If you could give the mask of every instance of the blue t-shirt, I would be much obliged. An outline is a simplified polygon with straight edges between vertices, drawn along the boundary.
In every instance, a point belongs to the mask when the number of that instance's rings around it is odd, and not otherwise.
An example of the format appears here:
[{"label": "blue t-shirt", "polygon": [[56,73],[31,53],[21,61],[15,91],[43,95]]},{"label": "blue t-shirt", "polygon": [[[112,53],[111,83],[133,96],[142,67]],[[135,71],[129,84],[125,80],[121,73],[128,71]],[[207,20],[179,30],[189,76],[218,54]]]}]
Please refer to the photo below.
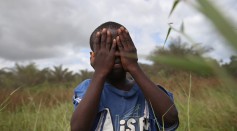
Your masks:
[{"label": "blue t-shirt", "polygon": [[[156,118],[150,105],[146,100],[142,92],[137,84],[136,84],[128,91],[119,90],[108,83],[105,83],[102,92],[100,100],[99,109],[96,119],[94,123],[93,130],[100,131],[153,131],[162,130],[162,124]],[[91,80],[87,79],[77,86],[74,91],[73,104],[76,109],[77,106],[83,98],[90,84]],[[178,126],[178,122],[173,125],[169,127],[165,127],[165,130],[175,130]],[[173,100],[173,95],[162,87],[158,86],[161,89]]]}]

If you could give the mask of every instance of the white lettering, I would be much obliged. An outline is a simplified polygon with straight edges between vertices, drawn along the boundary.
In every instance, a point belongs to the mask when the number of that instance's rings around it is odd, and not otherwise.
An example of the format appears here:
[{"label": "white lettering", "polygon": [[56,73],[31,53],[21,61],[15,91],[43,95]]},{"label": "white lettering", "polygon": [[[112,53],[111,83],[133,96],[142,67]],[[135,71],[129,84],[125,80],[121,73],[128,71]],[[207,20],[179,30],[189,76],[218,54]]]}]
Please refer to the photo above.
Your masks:
[{"label": "white lettering", "polygon": [[125,125],[125,120],[120,120],[120,131],[125,131],[125,126],[124,123]]},{"label": "white lettering", "polygon": [[[138,130],[135,125],[139,126],[139,129],[140,131],[149,130],[150,123],[149,123],[148,119],[144,118],[145,117],[141,117],[137,120],[133,118],[128,119],[126,123],[126,120],[120,120],[119,125],[120,123],[120,131],[134,131]],[[138,124],[136,124],[137,122],[138,120]]]},{"label": "white lettering", "polygon": [[136,123],[136,120],[132,118],[130,118],[127,122],[127,124],[128,128],[131,128],[129,129],[126,129],[126,131],[135,131],[135,127],[136,126],[132,125]]},{"label": "white lettering", "polygon": [[143,131],[144,119],[144,117],[140,117],[142,118],[139,118],[139,127],[140,131]]},{"label": "white lettering", "polygon": [[139,118],[139,127],[140,131],[148,130],[150,125],[150,122],[149,124],[148,120],[143,117]]}]

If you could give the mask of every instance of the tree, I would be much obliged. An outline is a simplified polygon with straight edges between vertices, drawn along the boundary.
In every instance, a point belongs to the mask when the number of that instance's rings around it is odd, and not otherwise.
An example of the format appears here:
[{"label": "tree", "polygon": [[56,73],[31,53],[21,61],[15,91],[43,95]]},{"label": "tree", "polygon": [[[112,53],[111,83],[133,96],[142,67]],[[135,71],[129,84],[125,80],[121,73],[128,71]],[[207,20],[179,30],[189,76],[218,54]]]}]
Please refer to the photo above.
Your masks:
[{"label": "tree", "polygon": [[3,68],[1,69],[0,70],[0,88],[9,87],[10,87],[14,86],[13,81],[12,83],[13,73],[8,69],[10,68]]},{"label": "tree", "polygon": [[92,77],[93,74],[94,73],[87,70],[80,70],[79,77],[80,75],[81,80],[84,80]]},{"label": "tree", "polygon": [[25,85],[28,86],[38,84],[38,78],[39,80],[38,74],[39,76],[39,70],[35,64],[36,63],[31,63],[25,66],[21,65],[20,65],[16,63],[15,66],[16,67],[12,69],[12,72],[14,76],[14,80],[17,86]]},{"label": "tree", "polygon": [[186,70],[194,72],[203,75],[212,74],[212,69],[203,63],[207,61],[214,63],[218,65],[216,60],[209,58],[208,59],[203,57],[204,54],[211,51],[212,49],[213,48],[203,47],[199,45],[201,44],[197,44],[191,45],[187,43],[180,41],[182,40],[178,37],[177,39],[173,39],[167,48],[162,48],[158,47],[149,55],[148,59],[152,60],[153,62],[153,70],[162,71],[160,72],[165,72],[166,76],[168,74],[172,74],[180,71],[184,71]]},{"label": "tree", "polygon": [[230,57],[230,63],[224,64],[222,67],[226,69],[229,73],[235,77],[237,77],[237,56],[234,56],[234,55]]},{"label": "tree", "polygon": [[75,74],[71,71],[68,70],[68,68],[63,69],[63,66],[61,65],[57,66],[54,66],[54,68],[51,72],[51,78],[53,82],[61,82],[59,83],[67,82],[71,82],[75,80]]}]

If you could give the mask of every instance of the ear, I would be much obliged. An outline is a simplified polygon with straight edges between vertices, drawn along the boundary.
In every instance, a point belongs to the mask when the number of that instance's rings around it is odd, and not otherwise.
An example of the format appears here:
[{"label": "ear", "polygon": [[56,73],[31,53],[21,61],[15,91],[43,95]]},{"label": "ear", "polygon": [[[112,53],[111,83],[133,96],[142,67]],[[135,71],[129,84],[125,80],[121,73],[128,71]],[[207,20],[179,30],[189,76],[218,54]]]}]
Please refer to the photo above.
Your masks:
[{"label": "ear", "polygon": [[95,53],[94,52],[90,52],[90,63],[93,68],[94,68],[95,55]]},{"label": "ear", "polygon": [[93,57],[95,56],[95,52],[90,52],[90,56]]}]

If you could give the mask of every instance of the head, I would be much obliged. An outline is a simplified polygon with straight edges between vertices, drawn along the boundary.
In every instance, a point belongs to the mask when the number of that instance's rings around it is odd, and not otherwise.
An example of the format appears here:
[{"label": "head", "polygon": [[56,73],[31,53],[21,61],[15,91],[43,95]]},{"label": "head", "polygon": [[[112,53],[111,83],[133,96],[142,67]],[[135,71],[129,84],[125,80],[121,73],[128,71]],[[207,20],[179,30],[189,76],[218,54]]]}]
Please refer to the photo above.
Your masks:
[{"label": "head", "polygon": [[95,38],[96,34],[96,32],[101,32],[103,28],[104,28],[108,29],[111,33],[112,35],[112,39],[116,38],[117,34],[117,29],[119,29],[119,28],[124,25],[122,25],[118,23],[109,21],[110,22],[106,22],[97,27],[92,33],[90,37],[90,47],[93,52],[93,42]]},{"label": "head", "polygon": [[[94,51],[93,44],[94,41],[96,37],[96,33],[99,32],[100,32],[104,29],[102,28],[105,28],[111,32],[112,38],[113,39],[115,39],[117,36],[117,31],[122,25],[118,23],[109,21],[110,22],[106,22],[97,27],[92,33],[90,37],[90,47],[92,51]],[[126,74],[126,72],[122,69],[124,68],[120,68],[118,69],[113,69],[110,74],[110,77],[118,76]],[[92,54],[90,58],[91,64],[93,67],[93,62],[94,58]],[[119,55],[118,55],[115,57],[115,61],[120,61],[120,59]],[[117,52],[116,54],[119,54],[118,51],[118,47],[116,50],[117,50],[116,52]]]}]

